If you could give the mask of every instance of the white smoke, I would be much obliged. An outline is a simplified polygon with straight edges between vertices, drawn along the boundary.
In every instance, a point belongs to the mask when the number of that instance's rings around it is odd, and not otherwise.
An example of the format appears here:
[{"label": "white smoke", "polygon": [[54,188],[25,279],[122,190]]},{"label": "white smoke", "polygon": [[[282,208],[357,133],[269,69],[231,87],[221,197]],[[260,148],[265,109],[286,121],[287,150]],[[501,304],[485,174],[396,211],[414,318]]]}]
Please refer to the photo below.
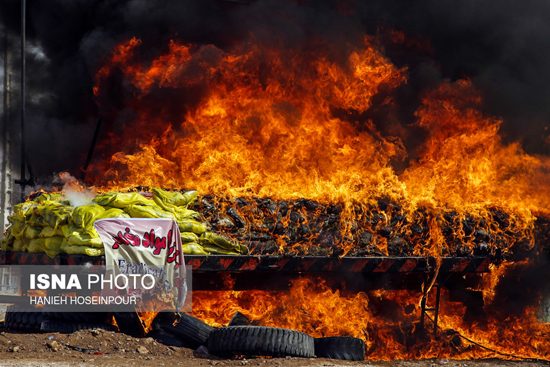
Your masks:
[{"label": "white smoke", "polygon": [[62,191],[66,199],[70,202],[71,206],[76,207],[83,205],[93,204],[92,201],[96,195],[96,192],[92,189],[87,188],[85,185],[73,176],[66,172],[62,172],[54,181],[54,183],[62,183],[63,187]]},{"label": "white smoke", "polygon": [[91,204],[93,199],[96,195],[90,192],[77,192],[69,190],[67,190],[64,195],[69,201],[73,207],[77,207],[78,206]]}]

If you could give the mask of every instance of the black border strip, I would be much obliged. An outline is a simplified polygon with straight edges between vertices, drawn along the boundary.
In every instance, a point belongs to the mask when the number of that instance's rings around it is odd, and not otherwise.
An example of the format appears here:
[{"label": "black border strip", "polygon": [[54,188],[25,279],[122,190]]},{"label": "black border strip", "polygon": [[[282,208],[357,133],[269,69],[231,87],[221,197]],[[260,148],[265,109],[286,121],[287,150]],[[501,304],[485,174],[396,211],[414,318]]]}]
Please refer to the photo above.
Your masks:
[{"label": "black border strip", "polygon": [[[201,264],[193,270],[207,272],[213,271],[244,272],[280,272],[297,273],[320,272],[385,273],[410,273],[435,271],[438,262],[433,258],[411,257],[346,257],[342,258],[332,257],[302,257],[258,256],[208,255],[185,255],[186,263]],[[51,258],[42,253],[10,252],[0,251],[0,265],[7,265],[13,264],[26,265],[38,264],[43,265],[79,265],[87,263],[94,265],[104,265],[104,256],[92,257],[81,255],[70,255],[64,254]],[[441,258],[440,272],[474,273],[489,272],[490,258]]]}]

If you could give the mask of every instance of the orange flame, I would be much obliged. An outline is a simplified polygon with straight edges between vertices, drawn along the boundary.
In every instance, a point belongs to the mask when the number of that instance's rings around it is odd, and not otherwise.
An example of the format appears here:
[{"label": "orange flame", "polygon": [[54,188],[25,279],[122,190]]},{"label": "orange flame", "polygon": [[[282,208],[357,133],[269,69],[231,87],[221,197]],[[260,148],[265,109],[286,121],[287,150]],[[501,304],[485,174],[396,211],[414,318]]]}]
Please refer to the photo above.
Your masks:
[{"label": "orange flame", "polygon": [[[396,225],[415,243],[414,255],[445,257],[451,244],[473,249],[475,236],[465,233],[462,223],[470,219],[472,230],[481,230],[490,244],[506,253],[519,241],[530,250],[534,245],[534,224],[537,216],[549,216],[550,162],[547,157],[527,155],[518,143],[504,144],[499,134],[501,119],[481,113],[482,99],[470,80],[447,81],[424,95],[413,125],[427,131],[427,137],[417,152],[407,152],[402,139],[408,134],[395,113],[395,93],[407,80],[407,71],[392,64],[375,38],[366,36],[362,46],[344,45],[345,52],[331,53],[330,45],[283,49],[259,43],[253,38],[226,51],[211,45],[190,45],[174,40],[153,60],[142,58],[141,41],[134,38],[117,46],[96,75],[94,92],[106,114],[117,120],[120,107],[112,108],[106,99],[110,96],[112,79],[122,77],[132,93],[121,106],[132,112],[127,130],[112,132],[103,149],[110,158],[93,166],[93,183],[102,189],[119,189],[142,185],[199,189],[200,193],[231,197],[254,196],[287,199],[307,198],[325,203],[343,203],[342,224],[348,244],[344,256],[354,244],[352,227],[359,222],[376,232],[387,223],[392,211],[398,211],[411,220]],[[196,315],[216,326],[227,323],[236,310],[265,325],[296,328],[316,336],[345,334],[365,338],[371,359],[448,357],[461,358],[495,357],[495,353],[467,345],[450,334],[446,343],[424,338],[409,339],[417,327],[419,294],[403,291],[350,294],[330,289],[325,284],[302,279],[293,283],[293,292],[194,291]],[[536,320],[536,305],[515,316],[499,319],[488,314],[485,323],[464,323],[465,306],[450,301],[444,291],[440,325],[502,352],[549,359],[548,327]],[[374,107],[390,111],[385,115],[397,126],[382,134],[377,127],[381,124],[370,113]],[[378,198],[386,198],[401,205],[379,215],[381,220],[370,220]],[[374,306],[388,301],[396,306],[389,317]],[[481,290],[490,305],[495,282],[490,280]],[[373,241],[380,252],[387,254],[388,240],[379,236]],[[414,231],[413,226],[423,222],[430,230],[427,237]],[[395,163],[415,156],[406,169],[396,170]],[[394,44],[407,42],[401,33],[393,33]],[[445,226],[455,232],[451,236],[440,229]],[[517,341],[521,329],[530,335]],[[250,221],[260,220],[251,213]],[[363,207],[360,216],[354,208]]]},{"label": "orange flame", "polygon": [[[97,96],[109,88],[109,79],[114,70],[119,70],[135,92],[126,105],[137,113],[129,129],[119,136],[112,133],[108,146],[124,148],[112,154],[111,159],[95,166],[94,184],[105,189],[139,186],[186,187],[197,189],[204,194],[271,197],[278,199],[308,198],[322,202],[345,202],[344,214],[353,219],[351,203],[375,207],[377,198],[390,198],[410,213],[419,208],[434,210],[432,220],[440,224],[444,211],[457,213],[457,224],[467,213],[481,220],[491,220],[491,210],[501,210],[510,215],[510,238],[531,238],[535,214],[548,214],[548,158],[527,155],[517,143],[504,145],[499,136],[500,119],[484,116],[480,111],[482,99],[469,80],[446,82],[426,95],[416,114],[416,125],[430,132],[418,153],[419,157],[399,176],[391,164],[408,156],[398,131],[395,136],[379,134],[372,120],[364,116],[376,102],[391,111],[393,103],[392,92],[406,81],[406,70],[396,68],[383,54],[381,46],[371,37],[366,37],[363,48],[348,46],[344,63],[318,51],[308,53],[301,49],[279,49],[259,44],[253,38],[227,52],[208,44],[200,47],[171,41],[165,52],[149,63],[139,60],[141,41],[134,38],[116,47],[96,76]],[[154,101],[153,90],[195,91],[199,95],[187,100]],[[430,249],[418,254],[440,256],[444,253],[443,240],[433,232]],[[384,239],[379,240],[380,251],[384,253]]]},{"label": "orange flame", "polygon": [[[362,187],[367,186],[364,181],[379,182],[392,175],[388,163],[390,158],[404,154],[401,143],[384,140],[366,131],[358,132],[351,122],[334,117],[330,109],[338,108],[363,112],[371,108],[373,96],[383,89],[392,89],[405,80],[404,71],[393,67],[367,37],[364,49],[352,49],[344,66],[321,55],[313,60],[302,58],[297,49],[288,56],[277,50],[268,50],[251,42],[225,54],[211,45],[189,51],[190,47],[171,42],[169,53],[159,56],[149,68],[135,60],[124,65],[123,72],[137,90],[135,103],[139,104],[147,95],[152,83],[161,88],[182,88],[207,83],[209,87],[201,101],[177,121],[178,128],[166,128],[163,111],[143,111],[134,123],[135,132],[162,129],[150,140],[138,135],[139,141],[134,154],[119,153],[114,155],[111,162],[125,167],[122,176],[119,169],[109,169],[103,184],[111,187],[149,184],[158,186],[195,187],[205,193],[255,194],[274,197],[305,197],[334,200],[347,198]],[[107,74],[103,67],[96,78],[100,89]],[[118,49],[108,64],[119,67],[120,59]]]},{"label": "orange flame", "polygon": [[[463,359],[496,357],[510,359],[516,357],[550,359],[550,342],[547,337],[550,326],[539,322],[535,306],[525,308],[521,313],[504,316],[492,313],[478,315],[474,321],[465,321],[466,305],[451,299],[446,289],[442,288],[441,305],[438,324],[440,329],[436,339],[432,333],[433,323],[426,318],[425,332],[421,334],[419,322],[421,309],[418,305],[421,295],[420,290],[372,290],[353,294],[344,290],[333,290],[322,279],[300,278],[293,282],[289,291],[193,291],[194,315],[213,326],[219,327],[227,325],[237,310],[258,325],[290,328],[304,332],[314,337],[333,336],[351,336],[361,338],[366,342],[368,360],[379,360],[431,358],[446,358]],[[501,276],[506,271],[499,268],[496,274],[483,274],[485,284],[493,284],[491,278]],[[435,300],[433,291],[428,300],[428,305],[433,307]],[[491,307],[492,301],[489,296],[485,301],[487,310]],[[515,265],[506,265],[507,270]],[[487,348],[482,348],[473,343],[477,343]],[[461,335],[470,340],[457,336]]]}]

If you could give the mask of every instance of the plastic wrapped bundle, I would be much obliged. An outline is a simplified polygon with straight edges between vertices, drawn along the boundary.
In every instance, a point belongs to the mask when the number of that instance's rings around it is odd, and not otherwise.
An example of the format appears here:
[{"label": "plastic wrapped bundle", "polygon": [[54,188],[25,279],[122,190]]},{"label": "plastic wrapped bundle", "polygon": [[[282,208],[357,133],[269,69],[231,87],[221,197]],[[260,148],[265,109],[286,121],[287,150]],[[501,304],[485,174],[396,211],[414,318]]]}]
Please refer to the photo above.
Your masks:
[{"label": "plastic wrapped bundle", "polygon": [[108,206],[123,209],[130,205],[140,204],[147,205],[153,203],[153,200],[146,197],[138,193],[125,193],[112,192],[98,195],[94,198],[93,202],[102,206]]},{"label": "plastic wrapped bundle", "polygon": [[249,252],[247,247],[236,242],[232,242],[226,238],[222,236],[216,235],[211,232],[204,232],[200,237],[199,242],[203,248],[208,249],[212,253],[227,254],[231,253],[238,254],[246,254]]},{"label": "plastic wrapped bundle", "polygon": [[42,216],[46,220],[49,225],[55,229],[59,226],[66,225],[70,219],[73,208],[67,205],[53,203],[49,205],[43,204],[37,208]]},{"label": "plastic wrapped bundle", "polygon": [[171,192],[154,188],[152,194],[143,195],[139,193],[123,193],[113,192],[97,195],[91,204],[72,207],[67,199],[58,193],[43,193],[34,200],[19,204],[14,207],[14,214],[8,218],[11,224],[5,233],[5,237],[0,243],[0,248],[4,251],[12,251],[44,252],[49,256],[53,257],[61,253],[95,256],[104,255],[103,244],[93,225],[96,220],[108,218],[168,218],[176,221],[180,230],[184,254],[204,255],[211,254],[245,254],[249,251],[245,246],[209,232],[206,224],[199,221],[199,213],[187,207],[197,199],[198,195],[196,191],[180,192]]}]

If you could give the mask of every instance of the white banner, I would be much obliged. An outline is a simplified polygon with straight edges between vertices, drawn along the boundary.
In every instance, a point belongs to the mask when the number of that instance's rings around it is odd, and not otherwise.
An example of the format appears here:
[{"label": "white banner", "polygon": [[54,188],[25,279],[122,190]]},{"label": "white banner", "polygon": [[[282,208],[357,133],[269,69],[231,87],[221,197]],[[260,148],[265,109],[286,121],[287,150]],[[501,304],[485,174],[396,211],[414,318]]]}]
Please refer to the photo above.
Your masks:
[{"label": "white banner", "polygon": [[[158,302],[165,302],[167,308],[181,309],[187,294],[186,273],[180,234],[177,224],[172,219],[140,218],[114,218],[99,220],[93,223],[105,247],[105,261],[107,268],[115,268],[114,279],[120,274],[127,275],[117,280],[112,288],[104,288],[102,295],[119,295],[136,297],[141,300],[146,311],[150,308],[158,309]],[[128,276],[132,278],[134,282],[127,282]],[[147,306],[147,302],[153,302],[153,307]]]}]

